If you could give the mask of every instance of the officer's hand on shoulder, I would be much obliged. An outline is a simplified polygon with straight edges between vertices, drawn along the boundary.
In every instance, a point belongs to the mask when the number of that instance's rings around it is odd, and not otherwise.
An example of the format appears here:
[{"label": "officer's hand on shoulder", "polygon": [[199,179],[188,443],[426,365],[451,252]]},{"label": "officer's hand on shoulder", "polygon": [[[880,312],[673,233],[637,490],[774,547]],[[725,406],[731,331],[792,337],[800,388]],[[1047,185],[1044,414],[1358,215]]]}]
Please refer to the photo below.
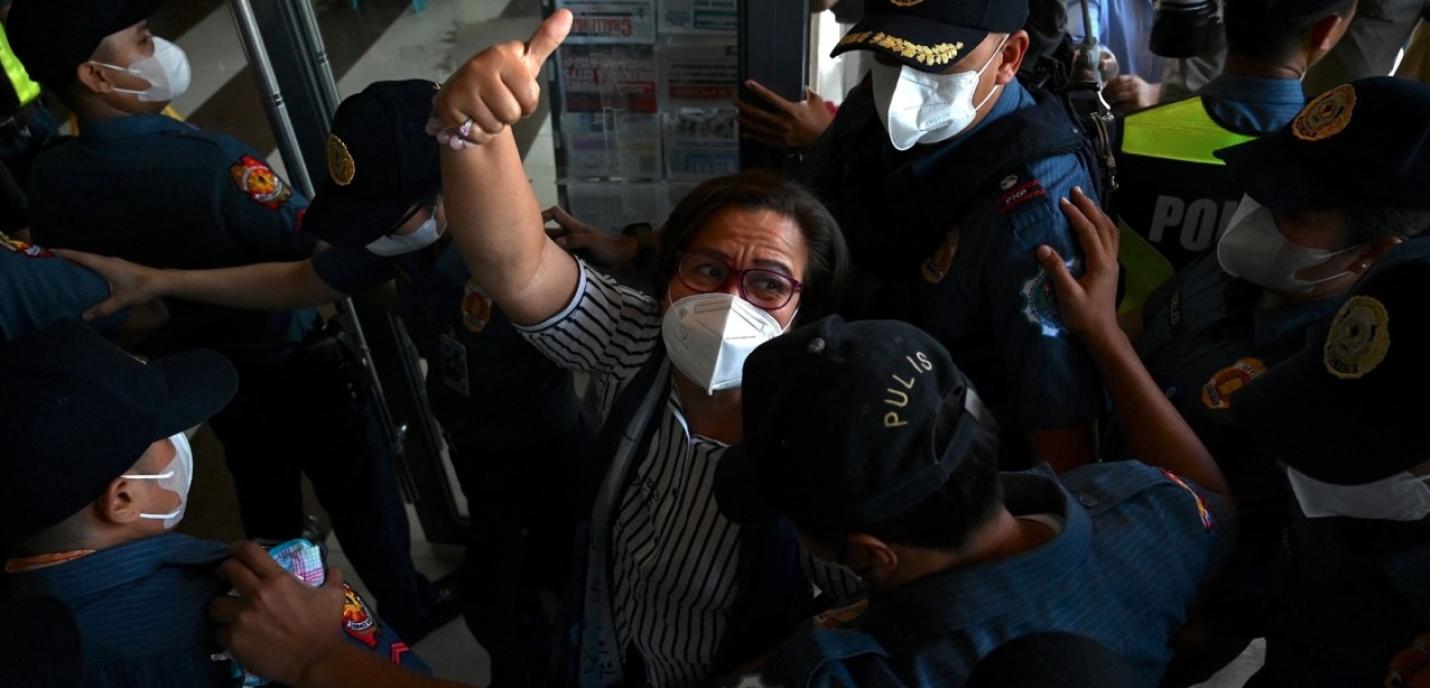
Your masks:
[{"label": "officer's hand on shoulder", "polygon": [[137,264],[118,258],[108,257],[67,249],[55,249],[56,253],[65,259],[96,272],[108,282],[111,296],[86,310],[82,317],[88,321],[101,320],[124,308],[149,304],[167,295],[169,272]]},{"label": "officer's hand on shoulder", "polygon": [[629,269],[633,267],[639,252],[639,241],[636,237],[613,234],[574,218],[559,206],[553,206],[542,213],[543,220],[548,223],[555,223],[557,227],[547,227],[547,234],[562,248],[568,251],[587,250],[593,259],[603,267],[615,269]]},{"label": "officer's hand on shoulder", "polygon": [[1071,199],[1060,199],[1059,203],[1079,239],[1086,261],[1086,269],[1081,277],[1074,278],[1062,258],[1052,247],[1044,245],[1037,249],[1038,260],[1050,276],[1056,292],[1058,305],[1064,324],[1092,347],[1122,334],[1116,312],[1119,275],[1118,255],[1120,236],[1117,226],[1095,202],[1075,187]]},{"label": "officer's hand on shoulder", "polygon": [[472,143],[485,143],[509,126],[534,113],[538,106],[541,91],[538,78],[545,62],[571,31],[573,16],[569,10],[559,10],[544,21],[527,42],[513,41],[489,47],[468,60],[442,87],[434,102],[434,125],[442,129],[456,129],[462,138]]}]

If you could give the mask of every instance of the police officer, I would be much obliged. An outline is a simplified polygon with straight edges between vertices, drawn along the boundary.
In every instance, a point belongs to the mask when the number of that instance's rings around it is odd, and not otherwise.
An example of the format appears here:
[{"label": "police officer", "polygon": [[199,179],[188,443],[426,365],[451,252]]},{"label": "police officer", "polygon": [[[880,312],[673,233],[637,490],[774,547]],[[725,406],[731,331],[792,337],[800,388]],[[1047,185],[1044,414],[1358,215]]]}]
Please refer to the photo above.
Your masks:
[{"label": "police officer", "polygon": [[[34,157],[49,139],[58,134],[58,122],[41,101],[41,87],[28,73],[11,48],[4,25],[0,23],[0,66],[5,83],[0,85],[0,158],[22,188],[28,177],[29,169]],[[13,216],[11,208],[6,208],[7,215],[0,226],[0,231],[12,231],[25,227],[24,208],[22,203]],[[5,21],[11,2],[0,2],[0,22]]]},{"label": "police officer", "polygon": [[[1289,537],[1291,555],[1272,625],[1268,628],[1265,665],[1247,686],[1422,686],[1430,675],[1430,529],[1430,434],[1425,431],[1423,407],[1415,402],[1430,375],[1425,352],[1430,343],[1426,288],[1430,283],[1430,251],[1411,251],[1420,238],[1383,260],[1358,285],[1329,322],[1318,329],[1301,352],[1271,370],[1239,399],[1247,421],[1285,464],[1294,496]],[[1427,180],[1422,137],[1418,184],[1422,190]]]},{"label": "police officer", "polygon": [[[1232,487],[1242,516],[1237,553],[1219,591],[1205,607],[1203,636],[1213,642],[1185,650],[1186,682],[1196,682],[1235,657],[1250,640],[1262,634],[1272,563],[1284,533],[1285,481],[1271,456],[1259,450],[1257,440],[1266,430],[1243,422],[1238,413],[1243,391],[1260,385],[1259,378],[1305,346],[1307,328],[1330,317],[1359,278],[1379,261],[1411,248],[1400,246],[1407,238],[1430,230],[1430,197],[1423,192],[1430,179],[1430,159],[1421,146],[1400,144],[1430,138],[1430,87],[1399,79],[1375,78],[1343,85],[1311,101],[1296,118],[1274,135],[1216,153],[1225,162],[1230,184],[1247,191],[1215,251],[1193,263],[1152,295],[1143,308],[1143,331],[1136,348],[1155,380],[1220,463]],[[1108,437],[1116,448],[1118,427]]]},{"label": "police officer", "polygon": [[[64,259],[49,250],[0,234],[0,342],[13,340],[62,319],[77,318],[98,300],[110,295],[109,287],[100,275]],[[136,303],[133,308],[115,312],[92,323],[100,332],[107,335],[149,331],[162,326],[167,319],[167,310],[159,300],[146,303]]]},{"label": "police officer", "polygon": [[869,0],[864,18],[841,39],[833,54],[871,50],[875,61],[869,78],[851,92],[829,128],[804,160],[805,179],[840,221],[861,277],[851,288],[845,315],[905,319],[924,328],[956,355],[1006,423],[1009,460],[1027,465],[1029,451],[1061,468],[1085,462],[1094,456],[1091,423],[1104,409],[1104,397],[1090,359],[1060,323],[1046,274],[1033,257],[1034,246],[1051,243],[1077,265],[1077,246],[1054,201],[1077,186],[1097,195],[1084,158],[1091,159],[1089,143],[1057,98],[1025,88],[1015,77],[1028,47],[1026,0],[929,0],[920,3]]},{"label": "police officer", "polygon": [[594,433],[574,391],[571,377],[531,346],[475,284],[446,234],[436,142],[423,131],[437,86],[428,80],[377,82],[339,105],[327,144],[329,173],[304,220],[304,230],[335,246],[312,259],[299,262],[259,264],[219,270],[159,271],[112,259],[77,254],[74,258],[101,271],[116,287],[116,293],[91,314],[102,317],[123,304],[169,296],[240,308],[285,308],[309,306],[381,288],[395,290],[396,311],[428,366],[427,397],[450,442],[451,458],[469,506],[472,526],[462,578],[465,618],[475,637],[491,655],[494,685],[540,685],[550,658],[536,590],[563,591],[572,535],[560,477],[574,468],[578,453],[594,441]]},{"label": "police officer", "polygon": [[1330,51],[1344,35],[1356,10],[1357,0],[1240,0],[1226,4],[1225,21],[1228,49],[1225,71],[1189,98],[1136,113],[1125,118],[1117,157],[1120,188],[1111,200],[1125,232],[1122,261],[1127,270],[1123,310],[1134,311],[1157,286],[1210,249],[1232,215],[1240,195],[1213,151],[1276,132],[1296,115],[1305,103],[1301,80],[1311,66]]},{"label": "police officer", "polygon": [[[7,26],[16,53],[41,83],[61,98],[80,120],[80,137],[45,150],[35,161],[29,191],[33,235],[41,244],[123,256],[160,267],[220,267],[277,259],[296,260],[310,256],[318,242],[298,229],[307,201],[269,168],[258,152],[228,136],[206,132],[157,114],[189,85],[190,69],[182,49],[149,33],[146,20],[157,0],[19,0],[11,10]],[[241,390],[233,403],[211,421],[235,480],[244,527],[250,537],[286,539],[299,535],[304,527],[299,470],[307,473],[332,520],[339,539],[387,618],[406,638],[420,638],[435,592],[412,566],[406,512],[394,481],[384,442],[366,398],[355,398],[338,367],[314,360],[301,346],[317,331],[317,314],[311,310],[247,313],[175,301],[170,324],[145,345],[150,355],[191,348],[211,348],[228,356],[240,370]]]},{"label": "police officer", "polygon": [[[816,618],[772,654],[758,677],[733,678],[728,685],[963,685],[977,661],[1005,642],[1027,634],[1057,631],[1081,634],[1114,649],[1136,674],[1136,685],[1156,685],[1171,654],[1167,647],[1202,584],[1214,574],[1232,545],[1231,512],[1215,462],[1173,414],[1159,414],[1170,423],[1147,422],[1147,462],[1121,461],[1076,468],[1056,477],[1044,466],[1025,472],[999,472],[996,421],[937,340],[897,320],[843,323],[836,315],[762,345],[746,362],[745,441],[725,456],[715,478],[720,509],[737,522],[749,523],[780,515],[791,519],[810,553],[851,567],[872,586],[866,604]],[[1125,340],[1097,348],[1110,362],[1108,387],[1118,391],[1119,414],[1165,405]],[[1111,297],[1116,288],[1115,251],[1105,259],[1105,326],[1115,333]]]}]

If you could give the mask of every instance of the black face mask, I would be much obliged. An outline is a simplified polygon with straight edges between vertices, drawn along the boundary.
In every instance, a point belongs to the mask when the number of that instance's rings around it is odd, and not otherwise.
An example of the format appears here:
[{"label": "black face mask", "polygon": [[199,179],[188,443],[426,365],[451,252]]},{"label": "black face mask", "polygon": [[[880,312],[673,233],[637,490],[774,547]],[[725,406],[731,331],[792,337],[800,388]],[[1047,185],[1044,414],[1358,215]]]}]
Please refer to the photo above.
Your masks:
[{"label": "black face mask", "polygon": [[1208,51],[1219,19],[1217,0],[1157,0],[1149,44],[1151,52],[1162,57],[1175,58],[1187,58],[1202,55]]}]

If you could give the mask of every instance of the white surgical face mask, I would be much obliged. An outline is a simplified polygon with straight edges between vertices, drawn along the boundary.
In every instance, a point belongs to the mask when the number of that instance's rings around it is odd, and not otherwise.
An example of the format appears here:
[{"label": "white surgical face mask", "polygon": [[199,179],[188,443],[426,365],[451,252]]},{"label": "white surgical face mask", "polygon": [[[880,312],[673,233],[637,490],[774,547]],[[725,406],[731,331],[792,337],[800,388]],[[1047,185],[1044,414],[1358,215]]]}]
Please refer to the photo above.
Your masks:
[{"label": "white surgical face mask", "polygon": [[163,473],[151,475],[127,474],[120,477],[133,480],[155,480],[159,488],[178,494],[180,501],[173,511],[161,514],[146,513],[140,512],[139,518],[164,521],[165,529],[172,530],[182,520],[193,476],[193,457],[191,447],[185,434],[181,432],[169,438],[175,449],[175,457]]},{"label": "white surgical face mask", "polygon": [[146,80],[151,84],[150,88],[143,91],[115,88],[116,92],[135,95],[142,102],[169,102],[183,95],[189,87],[191,79],[191,67],[184,49],[158,36],[152,38],[155,47],[153,56],[138,60],[126,68],[99,62],[93,63],[101,66],[129,73]]},{"label": "white surgical face mask", "polygon": [[918,143],[930,144],[950,139],[965,130],[998,89],[996,84],[976,106],[973,99],[982,74],[1001,53],[1001,49],[1009,38],[1005,37],[988,61],[979,70],[945,74],[931,74],[905,66],[886,65],[875,62],[871,68],[873,93],[876,109],[894,147],[899,150],[907,150]]},{"label": "white surgical face mask", "polygon": [[746,359],[757,347],[782,333],[784,329],[773,315],[734,295],[723,293],[710,293],[689,296],[672,303],[663,318],[662,333],[667,352],[673,365],[690,380],[705,389],[707,393],[741,386],[743,366]]},{"label": "white surgical face mask", "polygon": [[378,256],[391,257],[414,252],[428,247],[438,241],[446,226],[439,228],[435,214],[412,232],[400,235],[385,235],[370,243],[365,247],[368,251]]},{"label": "white surgical face mask", "polygon": [[1340,516],[1359,519],[1410,522],[1421,520],[1430,513],[1430,476],[1418,476],[1403,472],[1375,482],[1359,485],[1337,485],[1320,482],[1288,467],[1289,480],[1302,511],[1309,518]]},{"label": "white surgical face mask", "polygon": [[1278,228],[1272,211],[1258,203],[1248,195],[1244,195],[1219,242],[1217,250],[1220,264],[1227,273],[1268,289],[1289,293],[1309,294],[1319,285],[1339,279],[1349,274],[1349,270],[1315,280],[1302,279],[1296,275],[1307,269],[1321,265],[1361,248],[1355,245],[1339,251],[1329,251],[1304,247],[1288,241]]}]

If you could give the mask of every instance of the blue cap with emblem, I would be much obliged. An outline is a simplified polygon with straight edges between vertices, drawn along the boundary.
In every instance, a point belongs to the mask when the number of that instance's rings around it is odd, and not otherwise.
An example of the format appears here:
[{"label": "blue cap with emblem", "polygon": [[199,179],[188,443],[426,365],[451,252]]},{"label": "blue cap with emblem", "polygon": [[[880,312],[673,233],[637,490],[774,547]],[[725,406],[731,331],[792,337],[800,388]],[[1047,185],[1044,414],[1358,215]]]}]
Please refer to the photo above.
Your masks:
[{"label": "blue cap with emblem", "polygon": [[831,316],[776,338],[758,348],[746,361],[743,380],[743,442],[727,450],[718,467],[714,487],[720,510],[735,523],[746,523],[784,515],[805,526],[835,529],[852,529],[871,525],[905,512],[941,489],[967,452],[985,410],[969,382],[936,339],[912,325],[897,321],[844,322],[839,316]]},{"label": "blue cap with emblem", "polygon": [[395,229],[417,203],[437,195],[441,190],[440,163],[436,141],[424,131],[438,87],[433,81],[415,80],[376,82],[342,102],[335,113],[327,144],[328,171],[303,220],[303,230],[332,245],[347,247],[362,247]]},{"label": "blue cap with emblem", "polygon": [[6,441],[0,460],[0,544],[6,544],[60,522],[97,498],[106,485],[136,463],[151,444],[199,424],[225,407],[237,391],[237,373],[224,357],[209,350],[194,350],[142,363],[77,320],[64,320],[12,342],[0,352],[0,434]]},{"label": "blue cap with emblem", "polygon": [[912,68],[931,73],[942,72],[972,51],[991,33],[1011,33],[1023,29],[1030,13],[1027,0],[865,0],[865,16],[841,39],[830,55],[835,56],[851,50],[868,50],[884,55]]},{"label": "blue cap with emblem", "polygon": [[1386,478],[1430,459],[1430,432],[1426,432],[1424,407],[1417,401],[1430,377],[1430,310],[1430,238],[1414,238],[1385,256],[1366,274],[1333,318],[1312,333],[1304,350],[1276,366],[1237,395],[1238,421],[1258,434],[1278,459],[1320,482],[1347,485],[1363,484]]},{"label": "blue cap with emblem", "polygon": [[1313,211],[1368,205],[1410,208],[1430,208],[1430,95],[1430,86],[1399,78],[1375,77],[1340,85],[1310,101],[1292,122],[1273,135],[1218,151],[1239,188],[1266,207],[1281,211]]}]

